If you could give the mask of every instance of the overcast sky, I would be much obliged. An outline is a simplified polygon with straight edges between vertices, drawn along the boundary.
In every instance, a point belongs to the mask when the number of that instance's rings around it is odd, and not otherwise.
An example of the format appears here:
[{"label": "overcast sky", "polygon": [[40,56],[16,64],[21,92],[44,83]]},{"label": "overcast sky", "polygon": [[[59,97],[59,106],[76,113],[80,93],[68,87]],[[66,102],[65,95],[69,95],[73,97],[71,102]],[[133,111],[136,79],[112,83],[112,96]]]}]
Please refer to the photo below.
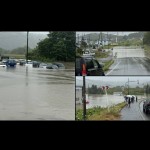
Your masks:
[{"label": "overcast sky", "polygon": [[[86,86],[89,85],[91,86],[92,84],[97,85],[106,86],[104,85],[115,86],[124,86],[126,83],[127,85],[128,79],[129,78],[129,82],[130,80],[129,85],[132,86],[142,86],[143,88],[143,84],[145,84],[150,83],[150,77],[140,77],[136,76],[130,77],[123,77],[124,76],[120,77],[122,76],[116,77],[97,77],[90,76],[86,77]],[[77,75],[76,80],[76,85],[78,86],[82,86],[83,84],[83,77],[78,77]],[[139,81],[139,85],[138,83],[137,81]]]}]

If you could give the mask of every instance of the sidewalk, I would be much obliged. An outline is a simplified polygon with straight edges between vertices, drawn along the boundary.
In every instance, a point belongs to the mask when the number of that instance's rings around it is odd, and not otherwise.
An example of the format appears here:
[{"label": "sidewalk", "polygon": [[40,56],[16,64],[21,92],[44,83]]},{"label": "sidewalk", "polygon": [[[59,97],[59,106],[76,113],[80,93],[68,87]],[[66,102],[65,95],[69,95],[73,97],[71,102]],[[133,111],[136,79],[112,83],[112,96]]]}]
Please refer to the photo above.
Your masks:
[{"label": "sidewalk", "polygon": [[121,115],[120,120],[143,120],[143,118],[142,118],[139,110],[139,106],[140,100],[138,102],[134,101],[136,102],[130,104],[130,107],[128,107],[128,105],[123,108],[120,113]]}]

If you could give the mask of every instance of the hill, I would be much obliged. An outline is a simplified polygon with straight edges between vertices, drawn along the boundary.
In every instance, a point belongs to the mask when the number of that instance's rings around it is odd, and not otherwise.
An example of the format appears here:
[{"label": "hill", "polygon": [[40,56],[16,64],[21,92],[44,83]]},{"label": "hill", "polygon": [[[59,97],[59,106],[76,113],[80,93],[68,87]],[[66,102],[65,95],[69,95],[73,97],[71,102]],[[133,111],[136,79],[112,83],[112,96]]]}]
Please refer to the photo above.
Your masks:
[{"label": "hill", "polygon": [[[7,50],[11,50],[15,49],[19,47],[25,47],[23,46],[27,45],[27,32],[0,32],[0,48]],[[47,36],[48,32],[29,32],[29,40],[28,38],[29,43],[28,43],[30,48],[35,48],[37,44],[40,40],[45,39]]]}]

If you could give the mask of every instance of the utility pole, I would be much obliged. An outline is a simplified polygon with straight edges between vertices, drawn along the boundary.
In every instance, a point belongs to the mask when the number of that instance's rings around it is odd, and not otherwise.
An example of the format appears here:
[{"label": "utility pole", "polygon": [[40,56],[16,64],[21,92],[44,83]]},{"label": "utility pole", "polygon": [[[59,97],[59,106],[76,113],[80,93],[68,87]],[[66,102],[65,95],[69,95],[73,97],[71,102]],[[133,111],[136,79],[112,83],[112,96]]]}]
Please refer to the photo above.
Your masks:
[{"label": "utility pole", "polygon": [[28,39],[29,31],[27,31],[27,49],[26,60],[27,65],[28,63]]},{"label": "utility pole", "polygon": [[100,38],[100,34],[99,32],[98,44],[99,45]]},{"label": "utility pole", "polygon": [[85,95],[86,91],[86,87],[85,80],[85,76],[83,76],[83,119],[85,122],[86,118],[86,93]]},{"label": "utility pole", "polygon": [[116,43],[118,43],[118,33],[117,31]]},{"label": "utility pole", "polygon": [[78,46],[79,44],[79,33],[78,35]]},{"label": "utility pole", "polygon": [[129,81],[129,77],[128,79],[128,83],[127,81],[128,85],[128,96],[129,94],[129,83],[132,82],[137,82],[137,84],[139,84],[139,80],[135,81]]},{"label": "utility pole", "polygon": [[89,51],[90,49],[90,39],[91,41],[90,37],[90,33],[89,36]]},{"label": "utility pole", "polygon": [[87,74],[86,68],[85,64],[82,65],[82,69],[83,83],[82,91],[83,103],[83,120],[86,120],[86,88],[85,77]]},{"label": "utility pole", "polygon": [[109,49],[109,42],[108,35],[108,31],[107,33],[107,40],[108,44],[107,42],[108,46],[108,51]]},{"label": "utility pole", "polygon": [[128,96],[129,94],[129,77],[128,79]]},{"label": "utility pole", "polygon": [[102,42],[103,38],[102,40],[102,31],[101,34],[101,43],[103,46]]}]

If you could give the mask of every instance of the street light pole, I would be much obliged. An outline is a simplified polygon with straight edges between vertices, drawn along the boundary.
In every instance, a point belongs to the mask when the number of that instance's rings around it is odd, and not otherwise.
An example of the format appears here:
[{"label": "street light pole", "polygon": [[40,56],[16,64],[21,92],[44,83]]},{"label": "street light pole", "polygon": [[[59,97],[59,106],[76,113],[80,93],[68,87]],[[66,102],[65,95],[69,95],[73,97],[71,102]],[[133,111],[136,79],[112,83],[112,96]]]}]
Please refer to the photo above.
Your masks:
[{"label": "street light pole", "polygon": [[107,38],[108,44],[107,42],[108,46],[108,50],[109,48],[109,42],[108,35],[108,31],[107,33]]},{"label": "street light pole", "polygon": [[135,81],[129,81],[129,79],[128,77],[128,82],[125,83],[128,83],[128,96],[129,94],[129,83],[132,82],[137,82],[137,84],[139,84],[139,80]]},{"label": "street light pole", "polygon": [[129,94],[129,77],[128,79],[128,96]]},{"label": "street light pole", "polygon": [[27,49],[26,60],[27,65],[28,63],[28,41],[29,31],[27,31]]},{"label": "street light pole", "polygon": [[85,76],[83,76],[83,120],[86,120],[86,93],[85,95],[86,91],[86,87],[85,80]]}]

